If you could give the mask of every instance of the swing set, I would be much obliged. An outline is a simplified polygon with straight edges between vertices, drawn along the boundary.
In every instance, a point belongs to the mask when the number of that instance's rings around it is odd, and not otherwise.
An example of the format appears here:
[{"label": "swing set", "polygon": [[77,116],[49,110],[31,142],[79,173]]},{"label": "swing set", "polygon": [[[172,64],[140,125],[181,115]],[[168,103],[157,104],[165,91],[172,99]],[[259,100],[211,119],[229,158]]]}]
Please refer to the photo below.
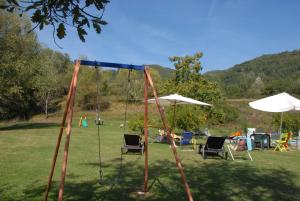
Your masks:
[{"label": "swing set", "polygon": [[[57,141],[52,161],[51,168],[46,189],[45,192],[44,201],[48,201],[48,195],[51,187],[53,175],[61,142],[63,131],[66,130],[66,137],[63,155],[63,159],[61,168],[60,185],[58,195],[58,201],[62,201],[63,197],[67,167],[70,140],[71,134],[73,114],[74,110],[74,105],[79,73],[80,65],[93,66],[96,68],[102,67],[106,67],[122,69],[135,70],[144,71],[144,136],[145,140],[144,149],[144,183],[143,192],[147,194],[148,188],[148,90],[149,85],[155,98],[156,105],[161,117],[164,128],[171,143],[171,147],[175,160],[178,169],[182,179],[184,185],[188,200],[193,201],[193,198],[188,184],[183,170],[183,167],[178,156],[174,139],[172,134],[174,134],[167,123],[166,118],[164,111],[159,102],[159,101],[150,72],[149,67],[145,66],[125,64],[103,62],[83,60],[76,60],[72,78],[70,85],[65,108]],[[99,119],[99,107],[98,94],[97,97],[97,106],[96,108],[97,116]],[[99,86],[97,84],[97,90],[99,90]],[[98,76],[98,70],[97,72],[97,78]],[[99,125],[98,128],[99,131]]]}]

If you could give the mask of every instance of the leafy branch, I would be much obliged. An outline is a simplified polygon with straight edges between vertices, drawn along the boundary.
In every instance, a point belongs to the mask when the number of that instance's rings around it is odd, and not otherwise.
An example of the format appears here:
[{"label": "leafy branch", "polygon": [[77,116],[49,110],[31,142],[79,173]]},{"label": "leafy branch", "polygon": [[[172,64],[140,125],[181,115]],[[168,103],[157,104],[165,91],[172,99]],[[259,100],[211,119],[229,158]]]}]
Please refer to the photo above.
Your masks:
[{"label": "leafy branch", "polygon": [[[41,31],[44,27],[49,25],[53,27],[55,33],[57,38],[62,39],[67,35],[65,26],[69,26],[76,29],[79,37],[82,42],[85,42],[85,37],[87,34],[87,29],[89,29],[91,24],[96,33],[100,34],[102,29],[100,28],[108,23],[102,19],[105,11],[105,7],[109,2],[109,0],[85,0],[84,2],[79,0],[19,0],[21,1],[13,0],[6,0],[2,6],[0,1],[0,9],[3,9],[9,12],[17,12],[21,17],[25,11],[30,15],[31,21],[35,24],[31,32],[38,27]],[[55,42],[55,35],[54,37],[53,37]]]}]

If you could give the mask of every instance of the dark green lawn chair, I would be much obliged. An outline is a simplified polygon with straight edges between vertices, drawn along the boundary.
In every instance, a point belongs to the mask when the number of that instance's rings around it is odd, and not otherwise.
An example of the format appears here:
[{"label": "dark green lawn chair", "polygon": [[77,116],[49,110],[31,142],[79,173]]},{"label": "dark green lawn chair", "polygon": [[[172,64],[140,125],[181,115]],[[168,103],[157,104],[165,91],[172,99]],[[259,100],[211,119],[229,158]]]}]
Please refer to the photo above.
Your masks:
[{"label": "dark green lawn chair", "polygon": [[227,160],[228,153],[225,151],[224,144],[226,137],[217,137],[209,136],[205,145],[201,144],[200,144],[199,148],[199,152],[203,157],[205,160],[207,157],[208,156],[218,156],[226,160]]}]

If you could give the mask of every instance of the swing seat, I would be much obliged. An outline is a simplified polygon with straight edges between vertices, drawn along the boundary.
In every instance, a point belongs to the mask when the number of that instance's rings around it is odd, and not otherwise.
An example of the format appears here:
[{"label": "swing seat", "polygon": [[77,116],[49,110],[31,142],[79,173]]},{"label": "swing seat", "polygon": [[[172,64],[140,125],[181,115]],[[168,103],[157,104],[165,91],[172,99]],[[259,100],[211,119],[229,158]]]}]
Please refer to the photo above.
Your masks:
[{"label": "swing seat", "polygon": [[130,152],[138,152],[142,154],[144,153],[144,143],[142,143],[141,138],[139,135],[133,134],[124,134],[124,144],[122,148],[121,146],[121,153],[124,154]]}]

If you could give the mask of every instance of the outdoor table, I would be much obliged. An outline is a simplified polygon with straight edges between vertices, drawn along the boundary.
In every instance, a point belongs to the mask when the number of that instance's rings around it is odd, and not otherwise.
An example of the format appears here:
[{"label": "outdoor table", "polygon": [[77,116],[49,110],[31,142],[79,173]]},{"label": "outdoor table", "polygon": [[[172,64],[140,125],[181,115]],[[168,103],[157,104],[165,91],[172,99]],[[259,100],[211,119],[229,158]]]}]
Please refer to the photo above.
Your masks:
[{"label": "outdoor table", "polygon": [[[263,149],[264,149],[266,146],[268,150],[270,148],[270,144],[271,140],[270,139],[270,135],[265,133],[255,133],[249,136],[252,138],[252,137],[254,138],[254,142],[259,142],[260,144],[260,148]],[[255,141],[255,138],[259,138],[259,141]],[[256,144],[254,144],[254,147],[256,147]],[[265,141],[266,139],[266,143]]]},{"label": "outdoor table", "polygon": [[298,136],[290,140],[288,141],[290,142],[288,142],[291,148],[294,147],[295,147],[296,150],[299,150],[300,149],[299,145],[300,147],[300,141],[299,143],[300,139],[300,136]]}]

